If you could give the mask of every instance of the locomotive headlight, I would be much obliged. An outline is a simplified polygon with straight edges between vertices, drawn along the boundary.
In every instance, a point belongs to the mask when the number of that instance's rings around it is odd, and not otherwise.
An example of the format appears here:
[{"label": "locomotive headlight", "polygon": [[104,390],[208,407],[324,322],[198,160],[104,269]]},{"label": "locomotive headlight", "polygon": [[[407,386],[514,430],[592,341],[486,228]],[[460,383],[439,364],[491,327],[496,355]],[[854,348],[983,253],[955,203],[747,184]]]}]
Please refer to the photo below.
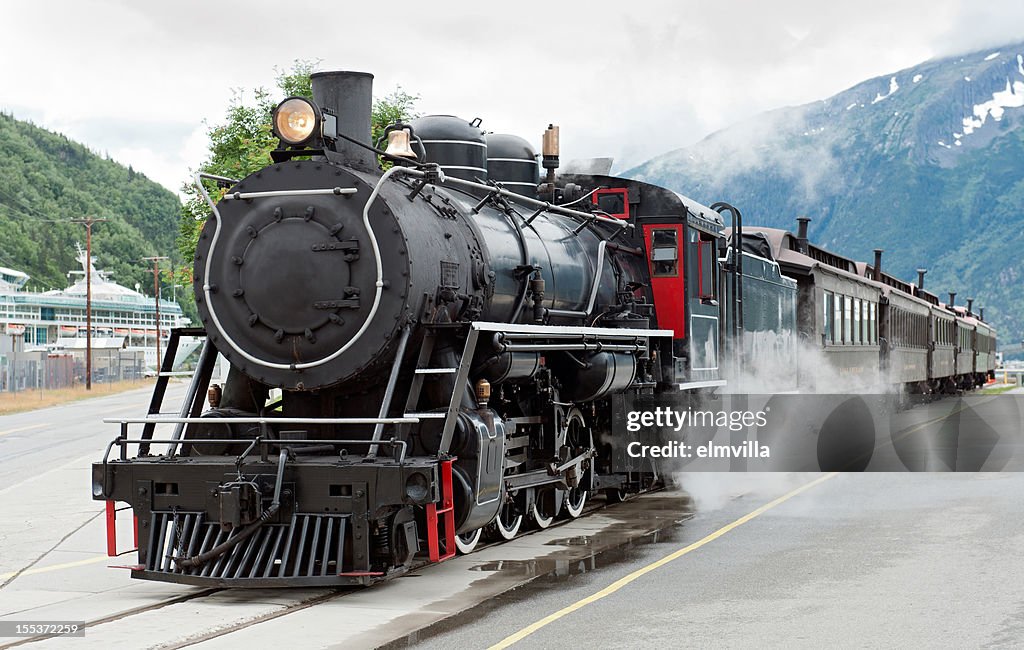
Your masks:
[{"label": "locomotive headlight", "polygon": [[314,104],[305,98],[293,97],[284,100],[275,109],[273,115],[274,134],[289,145],[298,145],[306,143],[317,133],[321,121],[320,112]]},{"label": "locomotive headlight", "polygon": [[407,479],[405,486],[405,492],[408,499],[415,503],[420,503],[425,502],[430,495],[430,485],[427,479],[422,473],[417,472],[410,475]]}]

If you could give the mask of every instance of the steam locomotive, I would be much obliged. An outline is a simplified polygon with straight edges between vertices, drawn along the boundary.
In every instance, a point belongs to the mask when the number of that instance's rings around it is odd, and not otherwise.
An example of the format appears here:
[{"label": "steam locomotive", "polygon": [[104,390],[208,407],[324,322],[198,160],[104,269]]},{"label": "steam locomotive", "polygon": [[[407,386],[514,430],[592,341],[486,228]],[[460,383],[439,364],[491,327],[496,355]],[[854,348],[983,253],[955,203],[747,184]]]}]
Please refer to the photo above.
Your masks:
[{"label": "steam locomotive", "polygon": [[[547,128],[540,157],[521,137],[483,133],[478,123],[435,115],[388,127],[386,152],[370,141],[371,75],[331,71],[312,75],[312,99],[288,98],[274,110],[274,163],[244,179],[196,178],[211,208],[194,257],[194,291],[203,327],[173,331],[147,417],[117,420],[122,430],[93,469],[93,497],[107,502],[108,526],[114,528],[116,502],[127,502],[135,514],[138,557],[132,577],[200,585],[269,586],[366,584],[403,574],[421,558],[434,562],[474,549],[483,535],[511,540],[526,524],[546,528],[558,517],[578,517],[593,493],[619,501],[660,481],[657,466],[624,453],[629,440],[612,425],[616,407],[629,395],[673,394],[684,400],[727,385],[726,360],[782,354],[823,327],[825,349],[858,344],[858,352],[874,357],[874,372],[889,373],[895,348],[879,343],[896,321],[885,318],[897,292],[939,321],[972,326],[972,340],[984,342],[992,330],[965,312],[952,312],[866,266],[836,270],[837,261],[788,233],[743,229],[740,211],[724,203],[708,207],[656,185],[595,173],[559,173],[558,128]],[[171,417],[161,410],[177,341],[183,334],[207,337],[181,409]],[[925,390],[976,380],[989,360],[972,352],[970,371],[948,366],[935,349],[918,388]],[[857,320],[826,275],[868,287],[857,299]],[[218,354],[231,364],[224,385],[210,384]],[[214,202],[204,182],[219,185],[224,193]]]}]

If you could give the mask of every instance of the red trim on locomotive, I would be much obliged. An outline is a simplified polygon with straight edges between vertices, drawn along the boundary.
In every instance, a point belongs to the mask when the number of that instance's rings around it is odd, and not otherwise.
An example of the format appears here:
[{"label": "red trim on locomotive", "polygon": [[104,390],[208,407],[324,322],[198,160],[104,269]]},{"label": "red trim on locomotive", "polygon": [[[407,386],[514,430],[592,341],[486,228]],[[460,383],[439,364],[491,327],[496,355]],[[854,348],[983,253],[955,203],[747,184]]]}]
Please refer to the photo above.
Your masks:
[{"label": "red trim on locomotive", "polygon": [[630,218],[628,188],[608,188],[595,190],[592,195],[592,204],[600,206],[599,197],[610,195],[621,195],[623,211],[618,213],[608,212],[609,216],[616,218],[625,220]]},{"label": "red trim on locomotive", "polygon": [[[453,459],[441,461],[439,466],[441,482],[440,507],[435,503],[427,504],[427,535],[429,558],[431,562],[442,562],[456,555],[452,468]],[[443,521],[444,537],[443,554],[439,537],[439,525]]]},{"label": "red trim on locomotive", "polygon": [[[644,224],[643,229],[651,280],[651,286],[659,329],[673,329],[676,339],[686,338],[686,321],[684,247],[685,242],[683,224]],[[670,233],[674,234],[675,242],[674,247],[675,255],[674,259],[652,259],[658,256],[655,252],[673,250],[672,245],[665,245],[670,238],[665,237],[665,241],[656,245],[653,239],[656,232],[666,235]],[[665,253],[666,258],[671,257]]]},{"label": "red trim on locomotive", "polygon": [[117,555],[116,546],[116,517],[115,502],[112,500],[106,500],[105,505],[106,535],[107,547],[107,553],[108,557],[113,557]]}]

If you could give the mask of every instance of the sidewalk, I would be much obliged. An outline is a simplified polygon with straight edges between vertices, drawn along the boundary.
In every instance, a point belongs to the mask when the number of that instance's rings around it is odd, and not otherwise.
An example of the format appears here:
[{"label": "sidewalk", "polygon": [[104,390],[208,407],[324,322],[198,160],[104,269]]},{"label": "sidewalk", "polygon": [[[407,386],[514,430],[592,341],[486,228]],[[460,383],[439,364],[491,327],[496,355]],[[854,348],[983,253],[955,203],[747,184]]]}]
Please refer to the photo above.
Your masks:
[{"label": "sidewalk", "polygon": [[83,384],[71,388],[51,389],[32,389],[15,392],[0,392],[0,415],[29,411],[81,400],[107,396],[143,388],[151,388],[156,381],[151,378],[137,380],[108,383],[94,383],[88,392]]}]

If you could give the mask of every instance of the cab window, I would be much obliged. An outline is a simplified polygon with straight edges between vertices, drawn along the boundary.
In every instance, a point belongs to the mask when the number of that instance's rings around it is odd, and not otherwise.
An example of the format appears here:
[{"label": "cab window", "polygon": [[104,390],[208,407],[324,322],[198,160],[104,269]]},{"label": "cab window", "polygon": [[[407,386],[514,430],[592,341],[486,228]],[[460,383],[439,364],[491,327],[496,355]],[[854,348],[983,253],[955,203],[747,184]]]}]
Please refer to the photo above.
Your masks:
[{"label": "cab window", "polygon": [[677,230],[673,229],[654,229],[651,233],[651,251],[652,273],[654,277],[677,277],[679,269],[678,251]]}]

